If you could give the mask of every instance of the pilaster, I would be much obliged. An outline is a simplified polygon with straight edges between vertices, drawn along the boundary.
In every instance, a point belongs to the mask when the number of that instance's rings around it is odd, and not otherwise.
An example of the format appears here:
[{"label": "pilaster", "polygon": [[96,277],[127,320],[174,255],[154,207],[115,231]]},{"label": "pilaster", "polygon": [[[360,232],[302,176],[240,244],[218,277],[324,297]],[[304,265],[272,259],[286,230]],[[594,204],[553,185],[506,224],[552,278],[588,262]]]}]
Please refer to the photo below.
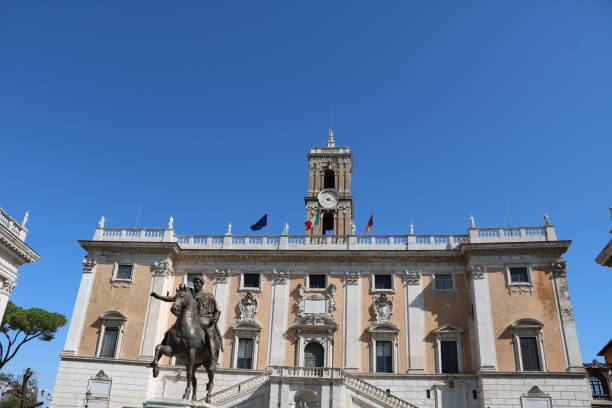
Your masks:
[{"label": "pilaster", "polygon": [[63,353],[68,354],[76,354],[78,349],[86,315],[95,276],[96,266],[97,263],[95,258],[84,258],[82,262],[83,266],[83,272],[72,315],[64,348]]},{"label": "pilaster", "polygon": [[[139,359],[146,360],[152,359],[154,355],[155,346],[161,342],[163,338],[163,332],[165,328],[167,313],[164,313],[162,301],[149,297],[147,310],[139,355]],[[167,260],[160,262],[155,262],[151,269],[152,275],[151,292],[155,292],[160,295],[164,295],[171,289],[171,278],[174,274],[171,262]]]},{"label": "pilaster", "polygon": [[2,283],[2,285],[0,288],[0,320],[3,318],[9,298],[11,293],[17,285],[14,279],[7,279],[5,278]]},{"label": "pilaster", "polygon": [[568,362],[568,371],[584,371],[578,340],[577,333],[569,292],[567,277],[567,268],[566,261],[562,258],[560,258],[551,263],[551,271],[553,275],[553,279],[557,303],[561,324],[561,333]]},{"label": "pilaster", "polygon": [[288,304],[289,290],[287,282],[287,278],[288,274],[276,273],[273,278],[272,303],[270,323],[269,344],[267,365],[280,366],[284,366],[285,344],[285,333],[287,329],[289,308]]},{"label": "pilaster", "polygon": [[345,297],[344,302],[344,332],[343,336],[344,340],[344,362],[343,367],[349,370],[354,370],[359,371],[361,367],[360,350],[360,336],[362,332],[361,324],[361,320],[360,271],[346,271],[344,278],[344,293]]},{"label": "pilaster", "polygon": [[[228,278],[231,277],[231,269],[222,270],[216,269],[214,276],[214,294],[218,307],[221,312],[221,316],[218,321],[217,324],[223,341],[227,327],[227,317],[229,314],[228,308],[229,298],[229,282]],[[219,357],[218,364],[221,364],[223,351],[219,350]]]},{"label": "pilaster", "polygon": [[423,373],[425,370],[425,320],[422,273],[419,269],[410,271],[406,270],[404,276],[405,292],[407,309],[408,329],[407,336],[406,353],[408,357],[408,373]]},{"label": "pilaster", "polygon": [[471,283],[471,291],[472,303],[474,307],[474,314],[477,342],[477,365],[478,371],[493,371],[497,370],[497,359],[494,333],[490,292],[487,272],[486,267],[478,265],[468,265],[466,272]]}]

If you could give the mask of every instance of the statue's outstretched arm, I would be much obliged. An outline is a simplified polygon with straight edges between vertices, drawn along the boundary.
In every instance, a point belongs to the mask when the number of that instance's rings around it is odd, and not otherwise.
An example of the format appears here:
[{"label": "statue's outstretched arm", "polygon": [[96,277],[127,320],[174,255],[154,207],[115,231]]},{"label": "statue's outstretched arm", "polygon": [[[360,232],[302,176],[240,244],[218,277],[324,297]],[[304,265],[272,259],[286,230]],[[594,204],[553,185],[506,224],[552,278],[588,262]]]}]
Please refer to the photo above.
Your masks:
[{"label": "statue's outstretched arm", "polygon": [[167,302],[174,302],[175,300],[175,296],[166,296],[158,295],[157,293],[153,292],[149,295],[157,299]]}]

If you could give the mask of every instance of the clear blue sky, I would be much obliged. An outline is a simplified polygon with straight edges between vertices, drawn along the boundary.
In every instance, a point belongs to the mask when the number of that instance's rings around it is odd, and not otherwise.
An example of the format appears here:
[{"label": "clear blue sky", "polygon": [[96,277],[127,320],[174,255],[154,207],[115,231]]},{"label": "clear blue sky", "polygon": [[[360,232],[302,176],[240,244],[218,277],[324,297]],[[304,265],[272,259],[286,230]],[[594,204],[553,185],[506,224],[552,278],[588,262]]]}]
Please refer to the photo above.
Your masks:
[{"label": "clear blue sky", "polygon": [[[372,211],[375,215],[375,234],[405,234],[412,219],[419,234],[465,233],[471,213],[479,226],[505,226],[508,206],[512,225],[541,225],[543,213],[549,213],[561,239],[574,240],[568,255],[570,285],[584,361],[590,361],[612,335],[609,293],[612,286],[612,270],[599,267],[593,260],[610,238],[612,116],[612,3],[608,1],[487,1],[305,2],[82,2],[0,2],[0,123],[2,178],[0,205],[19,219],[25,210],[31,211],[29,244],[43,256],[38,263],[23,266],[12,299],[21,306],[38,306],[70,316],[81,275],[83,251],[75,241],[92,237],[97,220],[104,214],[110,227],[134,227],[139,206],[143,204],[139,227],[163,227],[172,214],[179,234],[223,234],[229,221],[237,234],[244,233],[267,210],[271,233],[280,233],[286,220],[295,234],[302,230],[307,176],[306,150],[325,143],[330,111],[334,111],[338,144],[352,146],[355,159],[353,186],[357,228],[362,231]],[[6,369],[16,371],[31,365],[47,388],[52,386],[66,333],[64,328],[52,343],[30,343]]]}]

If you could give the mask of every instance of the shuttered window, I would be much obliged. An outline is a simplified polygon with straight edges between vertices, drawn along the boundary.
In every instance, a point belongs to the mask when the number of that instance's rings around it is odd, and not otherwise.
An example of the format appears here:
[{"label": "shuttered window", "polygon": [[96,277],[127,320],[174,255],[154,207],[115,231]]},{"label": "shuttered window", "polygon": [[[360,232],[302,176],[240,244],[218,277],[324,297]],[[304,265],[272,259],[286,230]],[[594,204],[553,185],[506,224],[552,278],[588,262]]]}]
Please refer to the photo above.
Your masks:
[{"label": "shuttered window", "polygon": [[104,337],[103,337],[100,351],[99,356],[101,357],[114,358],[115,356],[119,334],[119,327],[105,327],[104,332]]},{"label": "shuttered window", "polygon": [[250,369],[252,368],[253,356],[253,350],[254,340],[251,338],[240,338],[239,341],[237,361],[237,368]]},{"label": "shuttered window", "polygon": [[457,348],[457,341],[440,341],[441,353],[441,357],[442,373],[459,373],[458,357]]},{"label": "shuttered window", "polygon": [[541,371],[541,367],[538,349],[537,341],[537,337],[520,337],[520,345],[523,371]]},{"label": "shuttered window", "polygon": [[376,341],[376,372],[382,372],[393,373],[393,364],[392,341]]}]

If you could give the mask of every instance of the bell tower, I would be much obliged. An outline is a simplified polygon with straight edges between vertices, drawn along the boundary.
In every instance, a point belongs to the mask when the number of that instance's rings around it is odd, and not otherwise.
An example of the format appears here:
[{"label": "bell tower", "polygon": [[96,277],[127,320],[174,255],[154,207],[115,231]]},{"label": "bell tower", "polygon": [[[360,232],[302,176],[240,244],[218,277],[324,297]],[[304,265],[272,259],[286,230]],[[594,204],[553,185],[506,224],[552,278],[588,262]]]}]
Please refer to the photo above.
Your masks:
[{"label": "bell tower", "polygon": [[307,196],[305,197],[306,213],[306,219],[310,219],[319,214],[319,224],[313,226],[312,235],[352,235],[353,201],[351,193],[352,157],[349,147],[336,147],[333,130],[329,128],[327,147],[314,147],[309,150],[308,157],[309,175]]}]

